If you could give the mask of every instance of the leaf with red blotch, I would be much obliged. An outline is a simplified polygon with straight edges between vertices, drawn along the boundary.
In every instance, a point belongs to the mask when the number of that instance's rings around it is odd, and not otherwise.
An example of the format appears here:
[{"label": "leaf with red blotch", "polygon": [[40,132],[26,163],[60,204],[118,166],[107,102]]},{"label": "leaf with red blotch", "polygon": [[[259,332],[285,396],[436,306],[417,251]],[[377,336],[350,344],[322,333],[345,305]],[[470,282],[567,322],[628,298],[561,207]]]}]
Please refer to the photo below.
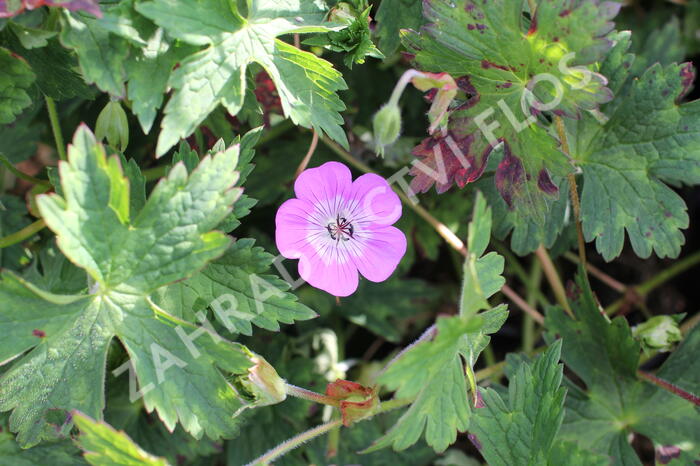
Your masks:
[{"label": "leaf with red blotch", "polygon": [[[596,71],[596,62],[603,57],[612,44],[606,37],[613,27],[611,20],[619,9],[619,4],[594,0],[552,1],[540,2],[535,17],[530,22],[525,2],[517,0],[494,0],[487,2],[472,0],[426,0],[423,15],[427,23],[419,32],[406,31],[403,37],[406,46],[415,56],[415,61],[422,71],[450,74],[467,97],[462,106],[458,100],[450,106],[448,129],[456,140],[468,141],[468,151],[461,159],[479,161],[475,166],[481,169],[496,146],[503,143],[508,156],[501,165],[497,177],[499,191],[512,209],[522,210],[540,223],[544,221],[549,204],[559,194],[551,176],[565,176],[571,169],[566,158],[558,149],[558,142],[550,133],[541,130],[540,113],[547,112],[578,119],[584,111],[595,109],[612,98],[612,92],[607,87],[607,79]],[[445,192],[451,185],[475,181],[481,173],[476,168],[467,169],[469,180],[456,175],[462,167],[448,170],[448,177],[435,183],[439,192]],[[427,189],[431,184],[415,169],[415,188]],[[416,149],[416,156],[425,158],[426,141]]]},{"label": "leaf with red blotch", "polygon": [[84,11],[98,17],[102,17],[98,2],[95,0],[71,0],[67,1],[53,0],[0,0],[0,18],[6,18],[15,16],[27,10],[33,10],[45,6],[63,7],[71,11]]},{"label": "leaf with red blotch", "polygon": [[411,185],[412,191],[426,193],[434,184],[438,194],[445,193],[454,183],[461,187],[479,178],[484,171],[490,150],[477,159],[470,150],[473,139],[472,135],[462,138],[458,138],[450,133],[444,134],[439,133],[423,140],[412,152],[417,158],[409,173],[414,176]]}]

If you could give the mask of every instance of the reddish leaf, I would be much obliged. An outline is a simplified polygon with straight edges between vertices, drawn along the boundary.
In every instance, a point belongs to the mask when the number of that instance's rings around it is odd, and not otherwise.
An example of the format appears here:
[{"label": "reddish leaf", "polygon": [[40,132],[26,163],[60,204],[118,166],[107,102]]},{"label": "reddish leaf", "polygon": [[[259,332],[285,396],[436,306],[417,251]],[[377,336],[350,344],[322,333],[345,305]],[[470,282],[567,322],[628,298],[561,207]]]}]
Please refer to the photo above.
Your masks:
[{"label": "reddish leaf", "polygon": [[492,150],[490,146],[480,155],[473,154],[470,149],[475,135],[470,135],[461,139],[449,132],[445,135],[437,134],[423,140],[412,152],[418,159],[414,163],[410,173],[414,177],[411,183],[411,188],[416,192],[427,192],[434,184],[438,194],[444,193],[455,183],[460,187],[464,187],[468,183],[476,181],[483,173]]}]

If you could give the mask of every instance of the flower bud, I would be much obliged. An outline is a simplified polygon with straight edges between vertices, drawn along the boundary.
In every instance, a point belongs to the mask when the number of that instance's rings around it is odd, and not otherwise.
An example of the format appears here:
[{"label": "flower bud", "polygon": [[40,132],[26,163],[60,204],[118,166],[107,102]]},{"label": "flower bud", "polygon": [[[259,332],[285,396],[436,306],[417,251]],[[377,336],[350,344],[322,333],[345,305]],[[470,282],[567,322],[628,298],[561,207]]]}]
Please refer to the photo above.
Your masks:
[{"label": "flower bud", "polygon": [[256,355],[251,358],[254,365],[248,369],[248,373],[247,377],[242,377],[239,381],[242,387],[255,398],[256,405],[261,406],[276,404],[286,399],[286,394],[285,381],[279,376],[274,368],[263,358]]},{"label": "flower bud", "polygon": [[401,113],[397,104],[390,102],[382,107],[375,115],[373,119],[373,127],[375,143],[375,149],[378,155],[383,156],[384,152],[384,147],[395,143],[399,137],[401,129]]},{"label": "flower bud", "polygon": [[681,341],[682,335],[678,325],[679,317],[678,319],[673,316],[663,315],[654,317],[632,329],[634,337],[640,342],[644,351],[670,351],[673,344]]},{"label": "flower bud", "polygon": [[129,140],[129,128],[126,114],[118,101],[110,101],[99,114],[96,122],[95,133],[96,138],[101,142],[105,137],[109,145],[123,152],[127,147]]}]

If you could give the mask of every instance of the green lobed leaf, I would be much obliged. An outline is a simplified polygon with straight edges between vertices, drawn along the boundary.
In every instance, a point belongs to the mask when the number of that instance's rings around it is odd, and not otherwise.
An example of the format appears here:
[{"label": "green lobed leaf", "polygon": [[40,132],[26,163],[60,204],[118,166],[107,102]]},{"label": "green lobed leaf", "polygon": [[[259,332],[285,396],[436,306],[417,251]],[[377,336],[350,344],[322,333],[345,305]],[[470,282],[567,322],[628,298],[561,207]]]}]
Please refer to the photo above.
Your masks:
[{"label": "green lobed leaf", "polygon": [[[611,323],[601,312],[584,275],[579,275],[574,291],[573,310],[578,320],[574,321],[557,308],[547,309],[545,325],[551,338],[554,333],[563,339],[562,358],[567,365],[585,383],[586,391],[571,383],[566,403],[566,415],[561,433],[561,439],[576,442],[582,448],[613,457],[620,464],[641,465],[640,461],[628,441],[629,433],[639,433],[651,439],[656,445],[678,448],[678,460],[669,464],[685,464],[700,453],[700,435],[694,427],[700,419],[700,414],[690,402],[637,378],[636,374],[641,348],[634,338],[624,317],[617,317]],[[659,375],[667,370],[663,365]]]},{"label": "green lobed leaf", "polygon": [[615,101],[606,111],[609,120],[603,126],[588,115],[570,128],[579,136],[571,154],[583,171],[584,186],[581,195],[581,212],[584,234],[587,241],[595,240],[597,249],[607,261],[621,254],[626,232],[633,249],[638,256],[646,258],[654,252],[660,257],[677,257],[684,241],[681,229],[688,227],[689,221],[684,201],[667,185],[700,184],[700,159],[698,149],[700,145],[700,105],[697,101],[685,104],[679,104],[695,77],[692,64],[653,65],[635,80],[628,70],[634,57],[624,53],[629,45],[629,37],[623,36],[612,55],[604,65],[603,71],[616,78],[610,81],[621,91]]},{"label": "green lobed leaf", "polygon": [[98,20],[83,14],[66,12],[61,16],[62,28],[60,36],[61,43],[66,47],[73,49],[78,56],[81,70],[85,81],[90,84],[94,83],[101,90],[119,98],[125,97],[125,82],[126,74],[124,66],[129,52],[128,43],[125,39],[110,33],[102,27]]},{"label": "green lobed leaf", "polygon": [[231,240],[220,232],[210,231],[226,217],[241,190],[234,188],[237,151],[232,149],[204,158],[189,177],[183,165],[177,165],[158,183],[140,211],[130,212],[130,180],[124,175],[119,157],[108,157],[87,128],[80,127],[69,150],[68,162],[60,163],[63,198],[56,194],[40,196],[37,205],[48,226],[56,233],[61,251],[74,263],[88,271],[91,283],[87,295],[57,295],[44,291],[7,272],[1,283],[0,330],[13,336],[0,344],[0,361],[19,359],[0,377],[0,411],[13,410],[9,424],[21,446],[31,446],[70,427],[65,411],[77,409],[98,420],[104,407],[105,360],[110,343],[115,336],[128,352],[148,411],[155,411],[171,431],[179,421],[194,437],[231,435],[237,430],[236,414],[255,400],[242,400],[224,375],[231,374],[246,376],[252,354],[244,347],[226,341],[207,328],[200,328],[176,317],[156,305],[148,296],[159,288],[192,275],[227,249]]},{"label": "green lobed leaf", "polygon": [[377,29],[376,29],[379,42],[379,47],[385,54],[389,55],[395,52],[400,45],[400,29],[417,29],[421,26],[422,18],[422,2],[419,0],[382,0],[376,13]]},{"label": "green lobed leaf", "polygon": [[391,390],[396,390],[395,399],[416,399],[395,425],[381,438],[364,451],[371,452],[391,445],[396,450],[403,450],[416,443],[425,430],[426,442],[438,452],[443,451],[456,440],[457,432],[468,429],[471,409],[462,357],[466,359],[470,369],[489,340],[488,334],[495,333],[503,323],[507,315],[504,305],[468,319],[460,316],[438,318],[433,339],[428,339],[430,335],[405,350],[391,363],[377,380]]},{"label": "green lobed leaf", "polygon": [[294,295],[288,292],[290,286],[278,277],[267,273],[275,257],[258,247],[254,247],[255,239],[240,239],[233,243],[222,257],[211,262],[204,269],[185,281],[175,283],[158,291],[153,300],[163,307],[184,315],[201,311],[210,306],[214,309],[214,315],[229,331],[248,335],[252,335],[252,324],[271,331],[280,331],[279,322],[290,324],[297,320],[306,320],[316,317],[316,313],[303,304],[299,303]]},{"label": "green lobed leaf", "polygon": [[174,37],[192,45],[207,47],[185,58],[171,74],[169,84],[176,90],[166,107],[157,149],[158,155],[162,155],[180,139],[189,135],[221,103],[232,116],[242,109],[246,92],[246,70],[249,63],[256,62],[264,68],[273,80],[281,99],[284,113],[297,124],[325,132],[333,139],[347,146],[347,140],[340,126],[342,119],[338,112],[345,108],[336,93],[346,87],[341,75],[327,62],[308,52],[302,51],[278,39],[279,35],[292,33],[325,32],[331,29],[323,24],[324,12],[311,2],[286,2],[278,3],[261,0],[250,1],[247,17],[243,17],[234,5],[221,0],[156,0],[137,4],[137,11],[154,21]]},{"label": "green lobed leaf", "polygon": [[[0,197],[0,238],[16,232],[27,226],[30,222],[27,216],[27,210],[24,202],[18,198],[10,195],[2,194]],[[13,269],[18,268],[27,256],[21,244],[14,245],[0,249],[0,267]]]},{"label": "green lobed leaf", "polygon": [[0,124],[12,123],[22,111],[31,104],[31,99],[27,92],[29,88],[35,80],[35,75],[28,64],[24,59],[4,48],[0,47],[0,66],[3,70],[0,80]]},{"label": "green lobed leaf", "polygon": [[508,396],[505,400],[493,389],[489,388],[482,390],[484,407],[474,410],[470,430],[475,436],[475,443],[490,466],[506,466],[520,464],[547,464],[554,441],[564,417],[564,399],[567,391],[561,387],[563,366],[558,363],[561,351],[561,341],[551,345],[549,349],[532,363],[522,363],[509,383]]},{"label": "green lobed leaf", "polygon": [[89,464],[96,466],[107,466],[126,465],[139,466],[143,465],[152,466],[167,466],[168,462],[162,458],[158,458],[144,451],[136,444],[122,431],[117,431],[106,423],[96,421],[79,412],[73,412],[73,419],[81,433],[78,440],[79,447],[85,451],[84,455]]},{"label": "green lobed leaf", "polygon": [[[427,23],[419,32],[411,31],[404,33],[404,43],[415,55],[415,61],[425,71],[451,73],[466,98],[454,105],[447,132],[435,133],[413,150],[422,165],[415,165],[412,170],[414,191],[427,192],[434,184],[439,194],[456,184],[461,187],[481,176],[495,147],[502,143],[504,156],[496,171],[495,185],[510,209],[516,209],[533,221],[543,224],[550,204],[559,192],[550,176],[563,176],[571,170],[554,137],[538,126],[528,100],[533,94],[540,103],[559,102],[552,110],[558,114],[573,117],[612,99],[603,76],[597,73],[593,63],[603,56],[609,44],[604,37],[613,27],[609,20],[616,16],[619,5],[613,3],[548,1],[539,3],[534,18],[529,23],[524,14],[525,3],[519,0],[473,1],[432,0],[423,3],[423,15]],[[549,77],[549,84],[537,84],[543,74]],[[560,87],[551,85],[554,79]]]},{"label": "green lobed leaf", "polygon": [[15,442],[14,437],[7,428],[7,418],[2,414],[0,414],[0,466],[35,466],[39,464],[49,464],[57,466],[77,466],[87,464],[81,456],[80,451],[71,441],[67,440],[56,442],[48,442],[44,444],[27,449],[23,449]]},{"label": "green lobed leaf", "polygon": [[483,255],[490,241],[492,221],[491,209],[487,206],[485,198],[481,192],[477,192],[472,219],[468,230],[467,253],[463,268],[464,274],[460,307],[460,315],[469,316],[479,311],[491,308],[486,300],[500,290],[506,281],[502,276],[504,265],[504,258],[495,253]]}]

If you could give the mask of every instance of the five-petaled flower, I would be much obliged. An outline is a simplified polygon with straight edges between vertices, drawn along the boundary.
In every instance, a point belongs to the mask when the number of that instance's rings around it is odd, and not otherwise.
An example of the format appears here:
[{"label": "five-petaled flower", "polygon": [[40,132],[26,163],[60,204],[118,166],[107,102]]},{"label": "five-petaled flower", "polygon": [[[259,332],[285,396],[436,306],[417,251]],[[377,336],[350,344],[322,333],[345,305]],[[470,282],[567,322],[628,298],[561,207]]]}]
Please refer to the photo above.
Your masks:
[{"label": "five-petaled flower", "polygon": [[299,259],[299,274],[308,283],[333,295],[343,297],[352,294],[358,287],[358,272],[370,281],[379,282],[386,280],[394,271],[406,251],[406,236],[392,225],[401,217],[401,201],[385,179],[375,174],[364,174],[353,182],[350,170],[343,164],[336,162],[328,162],[319,167],[305,170],[297,179],[294,187],[296,198],[287,200],[279,209],[276,216],[276,244],[282,255],[290,259]]}]

